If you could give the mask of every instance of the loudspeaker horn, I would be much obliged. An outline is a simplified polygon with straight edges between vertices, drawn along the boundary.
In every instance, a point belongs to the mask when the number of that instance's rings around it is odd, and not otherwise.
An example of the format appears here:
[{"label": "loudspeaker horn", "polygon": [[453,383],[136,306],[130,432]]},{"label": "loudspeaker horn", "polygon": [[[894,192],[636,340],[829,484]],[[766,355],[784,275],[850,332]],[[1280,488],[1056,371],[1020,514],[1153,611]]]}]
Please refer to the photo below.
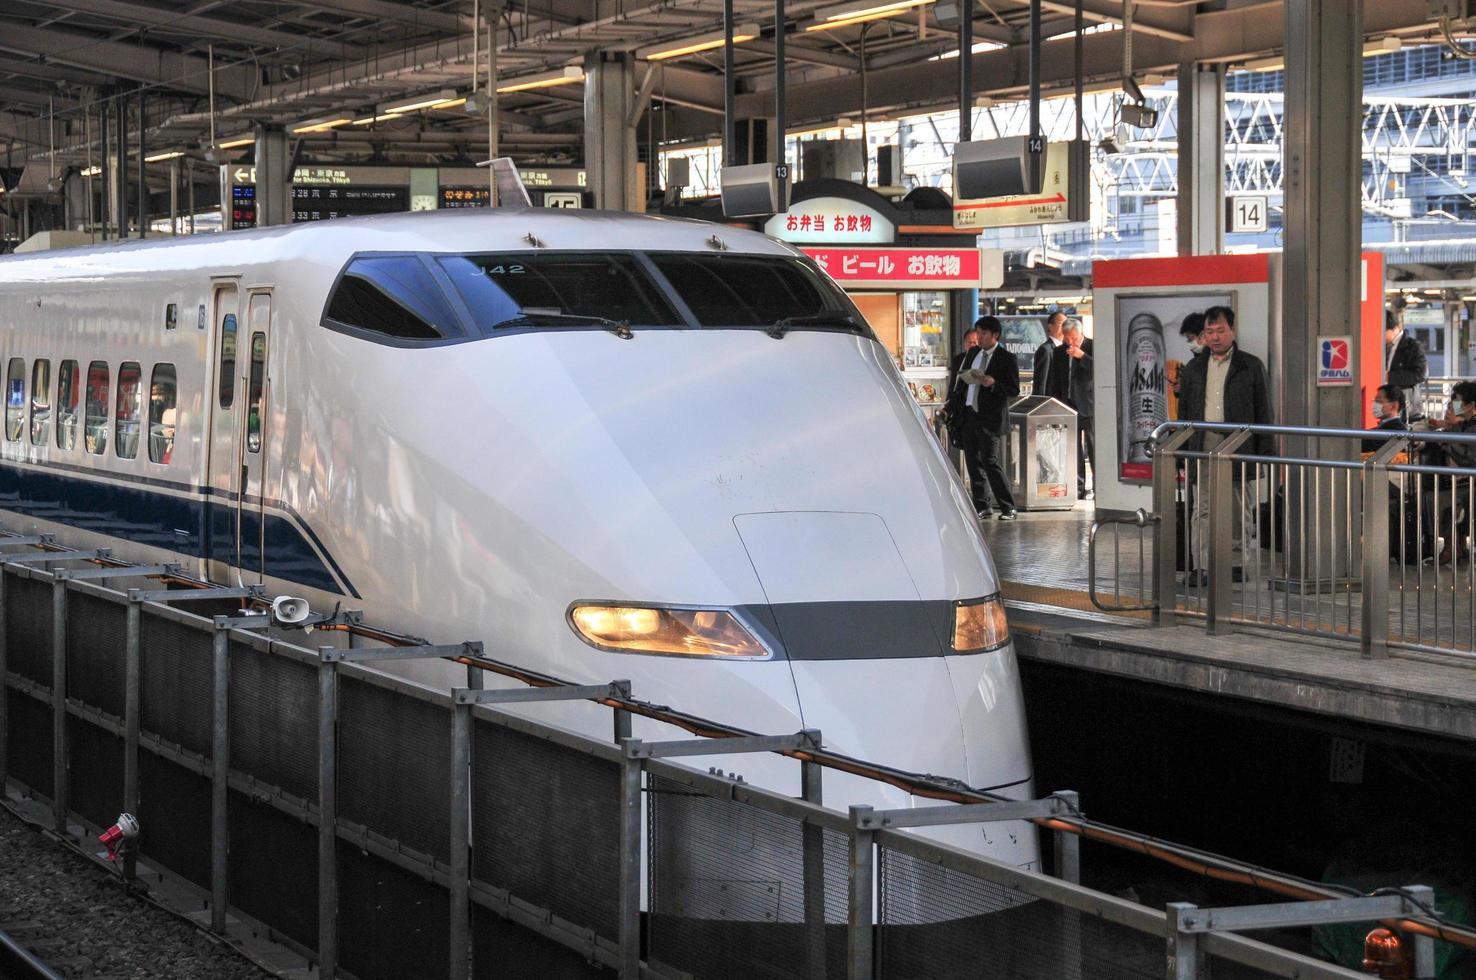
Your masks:
[{"label": "loudspeaker horn", "polygon": [[310,606],[306,599],[288,596],[280,596],[272,601],[272,614],[275,620],[284,625],[296,625],[307,619],[310,614]]}]

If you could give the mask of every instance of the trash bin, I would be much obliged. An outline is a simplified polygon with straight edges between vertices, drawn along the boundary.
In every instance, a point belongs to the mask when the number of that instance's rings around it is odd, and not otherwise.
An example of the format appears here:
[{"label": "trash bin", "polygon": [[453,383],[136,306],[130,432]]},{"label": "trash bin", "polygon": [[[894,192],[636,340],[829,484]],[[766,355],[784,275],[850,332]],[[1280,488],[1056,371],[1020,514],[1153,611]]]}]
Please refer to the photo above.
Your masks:
[{"label": "trash bin", "polygon": [[1069,510],[1075,506],[1077,499],[1078,436],[1077,432],[1078,416],[1074,410],[1056,399],[1045,396],[1025,396],[1011,404],[1008,470],[1017,507],[1023,510]]}]

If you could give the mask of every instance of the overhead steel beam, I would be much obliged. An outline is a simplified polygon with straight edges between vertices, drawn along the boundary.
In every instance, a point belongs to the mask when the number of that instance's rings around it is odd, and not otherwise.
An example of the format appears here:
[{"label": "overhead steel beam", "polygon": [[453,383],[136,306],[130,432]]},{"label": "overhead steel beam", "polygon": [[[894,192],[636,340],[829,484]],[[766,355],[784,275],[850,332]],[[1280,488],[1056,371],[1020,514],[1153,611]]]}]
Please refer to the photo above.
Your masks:
[{"label": "overhead steel beam", "polygon": [[29,58],[16,58],[0,56],[0,73],[46,81],[93,85],[97,83],[97,73],[70,68],[50,63],[45,63]]},{"label": "overhead steel beam", "polygon": [[[0,33],[0,49],[28,56],[43,56],[49,61],[97,72],[104,76],[118,77],[202,94],[209,92],[209,73],[207,60],[147,46],[105,41],[75,33],[8,23]],[[238,65],[215,68],[215,94],[237,101],[244,101],[258,89],[253,69]]]},{"label": "overhead steel beam", "polygon": [[[787,39],[785,46],[786,60],[826,67],[832,67],[854,72],[860,69],[860,59],[853,55],[808,47]],[[744,44],[748,52],[773,57],[776,53],[776,47],[773,41],[756,39]]]},{"label": "overhead steel beam", "polygon": [[[1133,28],[1135,32],[1148,36],[1183,42],[1190,42],[1194,39],[1192,34],[1158,25],[1148,20],[1140,19],[1146,15],[1151,17],[1147,7],[1140,7],[1134,15]],[[1083,16],[1085,20],[1097,23],[1122,23],[1121,6],[1116,4],[1116,11],[1097,0],[1092,3],[1083,2]],[[1074,14],[1075,8],[1073,4],[1048,0],[1042,0],[1041,9],[1063,14]]]},{"label": "overhead steel beam", "polygon": [[291,49],[304,48],[310,43],[314,53],[333,58],[345,59],[353,56],[357,48],[339,42],[311,40],[300,35],[181,12],[143,6],[123,0],[42,0],[46,5],[72,12],[90,14],[142,25],[168,28],[171,32],[204,38],[213,38],[258,45]]},{"label": "overhead steel beam", "polygon": [[[1173,71],[1181,63],[1236,61],[1277,49],[1282,45],[1283,3],[1274,2],[1197,15],[1192,42],[1180,42],[1153,34],[1135,39],[1134,66],[1139,71]],[[922,61],[880,69],[875,67],[880,58],[872,60],[869,84],[877,111],[942,106],[956,97],[954,71],[940,71],[937,63]],[[795,123],[854,113],[860,106],[859,78],[848,77],[815,81],[793,90],[790,100],[790,115]],[[974,94],[1010,97],[1024,95],[1028,79],[1028,50],[1022,45],[973,55],[973,75],[983,81]],[[1433,29],[1423,0],[1382,0],[1365,8],[1364,27],[1366,33],[1417,33]],[[1083,71],[1087,78],[1117,78],[1121,71],[1121,37],[1114,33],[1084,37]],[[1073,81],[1072,37],[1045,42],[1041,82],[1046,89],[1068,87]],[[675,112],[667,133],[672,139],[712,135],[714,130],[708,119]],[[739,94],[737,108],[739,117],[762,115],[770,98],[767,93]]]},{"label": "overhead steel beam", "polygon": [[453,14],[416,8],[403,3],[380,0],[313,0],[297,4],[308,11],[326,11],[338,14],[373,20],[387,20],[420,26],[433,30],[451,33],[458,33],[468,28],[469,20]]}]

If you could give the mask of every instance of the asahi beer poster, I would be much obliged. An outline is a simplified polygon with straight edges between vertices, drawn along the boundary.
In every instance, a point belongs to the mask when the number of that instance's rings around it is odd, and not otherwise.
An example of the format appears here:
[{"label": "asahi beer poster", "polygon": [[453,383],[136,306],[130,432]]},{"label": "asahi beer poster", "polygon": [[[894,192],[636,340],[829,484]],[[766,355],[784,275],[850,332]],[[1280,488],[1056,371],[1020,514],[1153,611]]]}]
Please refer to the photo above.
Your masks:
[{"label": "asahi beer poster", "polygon": [[1217,305],[1235,307],[1234,293],[1223,293],[1186,294],[1182,293],[1118,296],[1116,301],[1119,378],[1119,459],[1121,480],[1132,482],[1149,482],[1152,477],[1150,438],[1158,426],[1177,415],[1177,388],[1180,372],[1192,356],[1191,348],[1178,332],[1185,316]]}]

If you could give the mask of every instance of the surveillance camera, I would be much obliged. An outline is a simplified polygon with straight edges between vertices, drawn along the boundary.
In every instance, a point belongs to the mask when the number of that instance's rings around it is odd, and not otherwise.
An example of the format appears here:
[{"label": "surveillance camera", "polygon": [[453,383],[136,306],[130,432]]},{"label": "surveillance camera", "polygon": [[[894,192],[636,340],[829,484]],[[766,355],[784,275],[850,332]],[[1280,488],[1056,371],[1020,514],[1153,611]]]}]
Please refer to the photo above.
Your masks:
[{"label": "surveillance camera", "polygon": [[1121,107],[1121,119],[1123,124],[1129,126],[1140,129],[1152,129],[1158,122],[1158,111],[1144,104],[1129,102],[1124,102]]}]

